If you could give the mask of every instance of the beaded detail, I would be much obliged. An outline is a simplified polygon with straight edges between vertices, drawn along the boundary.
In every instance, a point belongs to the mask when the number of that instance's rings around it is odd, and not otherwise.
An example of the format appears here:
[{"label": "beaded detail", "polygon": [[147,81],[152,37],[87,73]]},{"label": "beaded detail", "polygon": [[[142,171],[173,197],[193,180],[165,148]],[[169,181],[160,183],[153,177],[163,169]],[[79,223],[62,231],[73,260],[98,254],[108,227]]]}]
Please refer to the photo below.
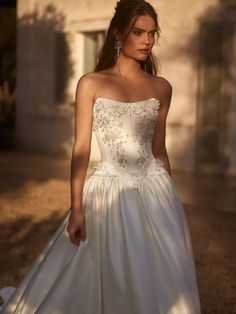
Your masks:
[{"label": "beaded detail", "polygon": [[94,104],[93,117],[93,130],[96,135],[100,149],[102,159],[95,167],[94,175],[109,176],[121,176],[130,182],[134,187],[141,177],[152,174],[166,172],[161,161],[154,158],[151,147],[154,132],[157,121],[160,104],[159,100],[155,98],[151,98],[146,100],[131,103],[127,103],[103,98],[98,98]]}]

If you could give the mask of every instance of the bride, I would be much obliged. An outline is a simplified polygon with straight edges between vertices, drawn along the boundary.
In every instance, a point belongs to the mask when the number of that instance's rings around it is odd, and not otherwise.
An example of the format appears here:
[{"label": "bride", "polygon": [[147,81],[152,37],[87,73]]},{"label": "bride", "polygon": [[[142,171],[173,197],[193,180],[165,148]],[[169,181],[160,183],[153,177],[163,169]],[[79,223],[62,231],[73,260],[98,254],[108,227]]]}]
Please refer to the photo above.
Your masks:
[{"label": "bride", "polygon": [[[152,51],[153,45],[160,35],[160,30],[156,12],[149,2],[138,0],[122,0],[117,3],[95,71],[85,75],[79,80],[76,91],[75,114],[75,139],[72,153],[71,172],[71,206],[64,220],[30,269],[1,313],[38,314],[194,314],[200,314],[200,306],[192,247],[188,226],[184,212],[172,181],[170,165],[165,145],[166,120],[171,101],[172,86],[165,78],[158,76]],[[92,175],[85,181],[90,155],[92,130],[96,135],[101,153],[101,160]]]}]

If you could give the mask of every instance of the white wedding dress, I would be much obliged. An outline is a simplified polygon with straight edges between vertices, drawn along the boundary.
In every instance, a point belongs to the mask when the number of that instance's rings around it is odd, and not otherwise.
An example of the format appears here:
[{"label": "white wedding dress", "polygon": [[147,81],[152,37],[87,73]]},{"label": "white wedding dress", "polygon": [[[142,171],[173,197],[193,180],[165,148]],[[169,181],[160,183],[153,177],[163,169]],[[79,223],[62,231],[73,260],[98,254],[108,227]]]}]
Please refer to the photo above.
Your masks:
[{"label": "white wedding dress", "polygon": [[184,212],[172,181],[161,162],[153,157],[151,143],[158,115],[160,103],[158,99],[154,98],[128,103],[99,97],[94,104],[93,115],[93,130],[96,135],[101,153],[101,160],[93,173],[85,183],[83,193],[83,209],[86,216],[86,240],[78,246],[71,243],[66,230],[70,209],[59,227],[17,288],[15,292],[1,312],[3,314],[144,314],[200,314],[200,307],[190,235]]}]

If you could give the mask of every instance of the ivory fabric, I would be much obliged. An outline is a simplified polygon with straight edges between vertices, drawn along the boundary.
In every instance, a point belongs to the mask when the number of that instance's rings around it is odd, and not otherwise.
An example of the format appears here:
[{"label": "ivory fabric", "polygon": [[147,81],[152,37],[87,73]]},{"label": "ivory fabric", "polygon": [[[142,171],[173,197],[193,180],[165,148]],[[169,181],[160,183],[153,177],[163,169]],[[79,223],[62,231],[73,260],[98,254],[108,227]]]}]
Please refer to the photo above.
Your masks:
[{"label": "ivory fabric", "polygon": [[86,240],[77,246],[70,242],[66,229],[70,212],[70,208],[63,221],[30,269],[1,313],[6,314],[143,314],[200,314],[200,306],[190,234],[185,215],[171,178],[160,160],[153,157],[151,146],[152,140],[159,113],[160,100],[153,98],[128,103],[105,98],[96,98],[93,111],[93,130],[96,134],[101,153],[101,159],[93,173],[85,183],[83,191],[83,208],[86,219]]}]

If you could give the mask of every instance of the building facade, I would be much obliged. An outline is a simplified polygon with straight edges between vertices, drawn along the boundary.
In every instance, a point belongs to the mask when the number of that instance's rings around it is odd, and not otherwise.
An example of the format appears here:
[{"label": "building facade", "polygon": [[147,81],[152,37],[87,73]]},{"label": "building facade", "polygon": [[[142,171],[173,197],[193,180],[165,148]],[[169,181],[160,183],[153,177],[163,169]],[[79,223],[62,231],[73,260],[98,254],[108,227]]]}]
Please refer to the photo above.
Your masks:
[{"label": "building facade", "polygon": [[[159,60],[160,71],[159,75],[169,80],[173,87],[172,101],[167,123],[167,147],[172,167],[178,170],[217,173],[236,175],[236,3],[231,0],[174,0],[170,2],[162,0],[150,1],[157,10],[162,34],[154,50]],[[113,14],[116,1],[106,0],[63,1],[59,0],[18,0],[17,7],[18,28],[16,134],[19,145],[28,149],[50,153],[70,155],[73,143],[74,131],[74,97],[77,81],[83,74],[93,70],[96,60],[97,53],[103,42],[106,30]],[[95,138],[93,135],[91,160],[99,159],[99,152]]]}]

